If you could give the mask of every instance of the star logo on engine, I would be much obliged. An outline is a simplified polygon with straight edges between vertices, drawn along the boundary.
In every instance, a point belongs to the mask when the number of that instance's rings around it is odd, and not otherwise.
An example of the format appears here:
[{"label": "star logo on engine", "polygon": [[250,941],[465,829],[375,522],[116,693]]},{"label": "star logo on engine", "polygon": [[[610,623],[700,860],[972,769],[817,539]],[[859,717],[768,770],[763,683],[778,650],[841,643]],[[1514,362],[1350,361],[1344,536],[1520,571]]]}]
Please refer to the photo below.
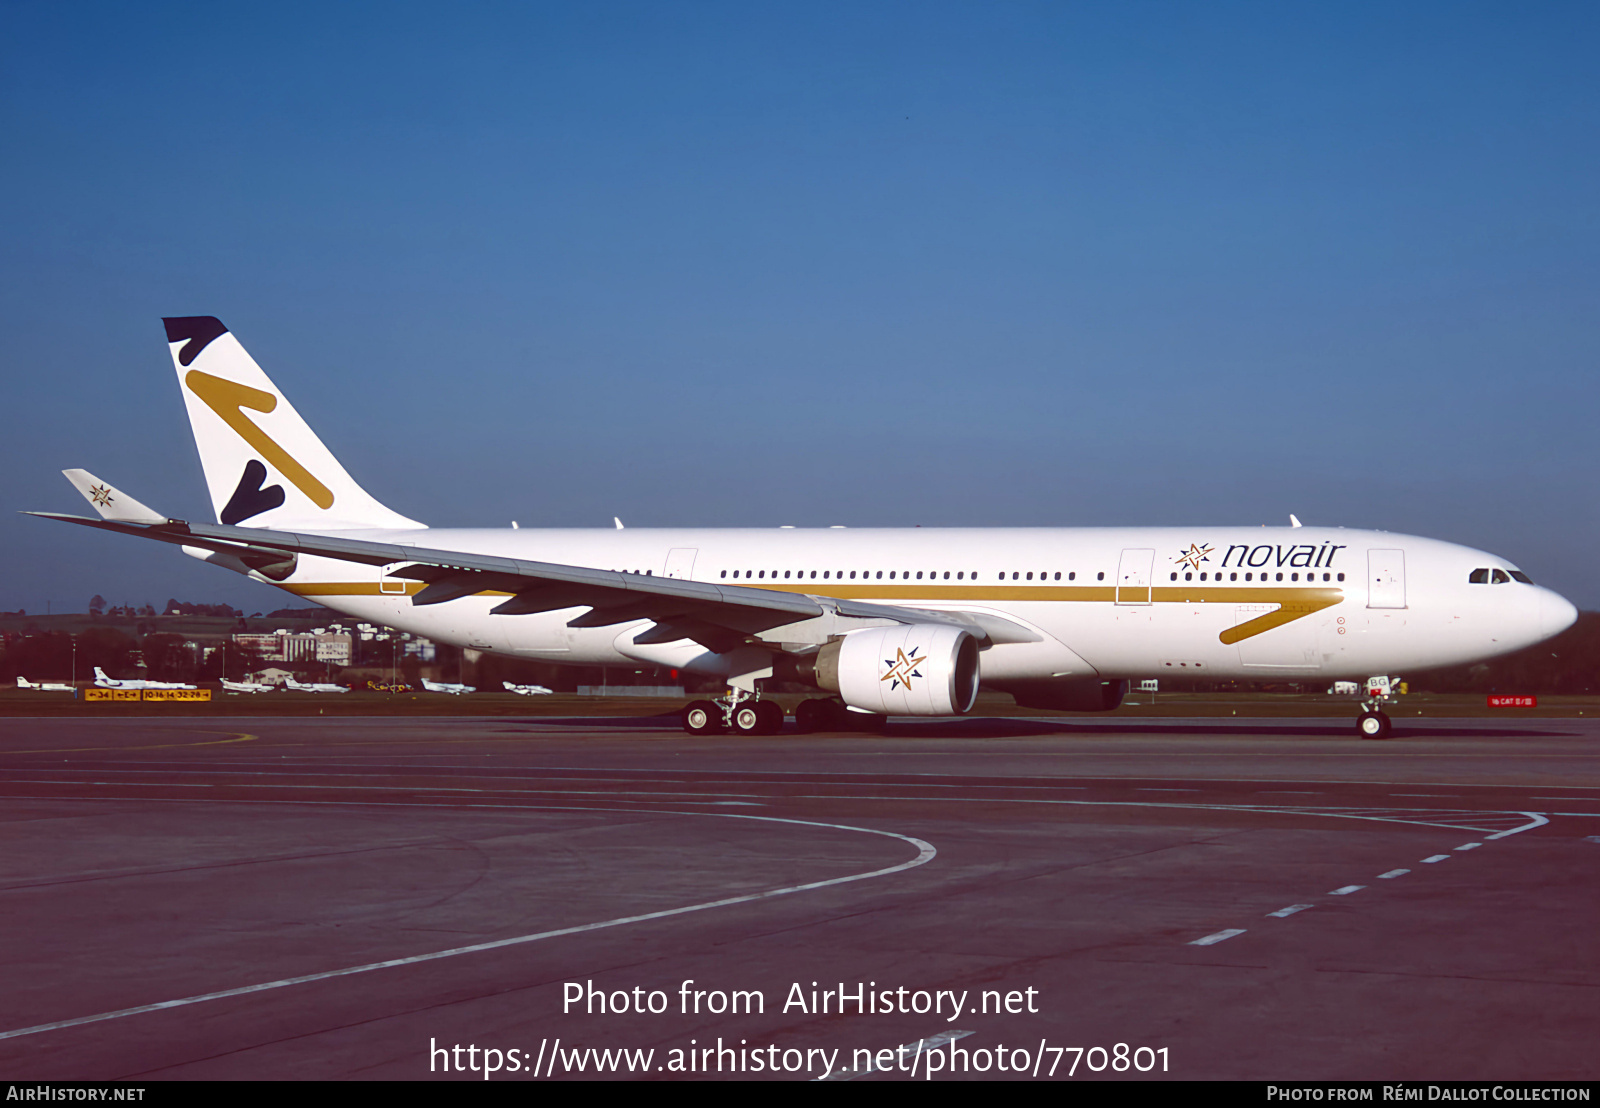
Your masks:
[{"label": "star logo on engine", "polygon": [[1215,549],[1210,544],[1202,547],[1192,542],[1187,551],[1180,551],[1180,555],[1175,561],[1175,565],[1186,565],[1195,570],[1199,570],[1201,562],[1209,560],[1208,555]]},{"label": "star logo on engine", "polygon": [[90,496],[92,503],[98,506],[108,506],[114,499],[111,488],[105,485],[96,485],[91,487]]},{"label": "star logo on engine", "polygon": [[[881,677],[879,681],[891,681],[891,692],[903,684],[910,690],[912,677],[920,678],[923,676],[914,667],[926,660],[927,656],[909,657],[904,649],[897,648],[897,658],[885,659],[885,664],[891,668]],[[916,654],[915,647],[910,654]]]}]

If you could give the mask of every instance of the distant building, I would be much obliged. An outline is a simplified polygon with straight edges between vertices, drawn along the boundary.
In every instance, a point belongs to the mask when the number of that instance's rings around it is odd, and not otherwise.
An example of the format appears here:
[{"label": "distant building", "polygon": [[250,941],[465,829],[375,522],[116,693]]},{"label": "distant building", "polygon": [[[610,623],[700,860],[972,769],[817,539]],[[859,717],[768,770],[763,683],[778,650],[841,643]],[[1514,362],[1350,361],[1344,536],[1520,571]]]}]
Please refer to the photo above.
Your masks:
[{"label": "distant building", "polygon": [[351,634],[340,631],[328,631],[315,636],[315,657],[317,661],[339,666],[347,666],[351,664],[353,656],[352,652],[353,640]]}]

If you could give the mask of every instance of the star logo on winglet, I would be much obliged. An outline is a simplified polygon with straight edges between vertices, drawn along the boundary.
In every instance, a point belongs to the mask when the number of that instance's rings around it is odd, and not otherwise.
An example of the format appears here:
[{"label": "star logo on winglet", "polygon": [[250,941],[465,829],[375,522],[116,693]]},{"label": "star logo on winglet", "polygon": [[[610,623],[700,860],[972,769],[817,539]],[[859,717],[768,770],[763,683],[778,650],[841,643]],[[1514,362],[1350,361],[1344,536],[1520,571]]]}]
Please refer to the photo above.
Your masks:
[{"label": "star logo on winglet", "polygon": [[[879,681],[891,681],[891,692],[903,684],[910,690],[912,677],[919,678],[923,676],[914,668],[920,663],[926,661],[927,656],[909,657],[904,649],[897,648],[897,658],[885,659],[885,664],[890,667],[889,671],[881,677]],[[915,647],[910,654],[915,655]]]}]

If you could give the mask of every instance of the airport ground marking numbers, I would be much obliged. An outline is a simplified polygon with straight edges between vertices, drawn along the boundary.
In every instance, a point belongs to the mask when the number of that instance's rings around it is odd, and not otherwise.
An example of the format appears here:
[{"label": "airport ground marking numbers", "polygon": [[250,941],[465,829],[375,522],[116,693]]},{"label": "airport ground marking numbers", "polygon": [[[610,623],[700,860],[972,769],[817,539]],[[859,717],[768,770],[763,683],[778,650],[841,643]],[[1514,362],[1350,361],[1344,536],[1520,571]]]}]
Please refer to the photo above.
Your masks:
[{"label": "airport ground marking numbers", "polygon": [[[731,813],[652,811],[629,809],[627,813],[750,820],[870,834],[897,839],[918,848],[917,857],[898,864],[870,871],[690,905],[447,949],[440,951],[308,974],[1,1032],[2,1040],[277,989],[509,947],[538,941],[672,917],[886,876],[921,866],[937,857],[937,849],[922,839],[892,831],[809,820]],[[616,809],[571,806],[474,804],[449,807],[506,808],[524,811],[583,811],[616,813]],[[382,807],[442,807],[446,805],[411,805],[382,805]],[[278,803],[333,804],[338,802],[291,801]]]}]

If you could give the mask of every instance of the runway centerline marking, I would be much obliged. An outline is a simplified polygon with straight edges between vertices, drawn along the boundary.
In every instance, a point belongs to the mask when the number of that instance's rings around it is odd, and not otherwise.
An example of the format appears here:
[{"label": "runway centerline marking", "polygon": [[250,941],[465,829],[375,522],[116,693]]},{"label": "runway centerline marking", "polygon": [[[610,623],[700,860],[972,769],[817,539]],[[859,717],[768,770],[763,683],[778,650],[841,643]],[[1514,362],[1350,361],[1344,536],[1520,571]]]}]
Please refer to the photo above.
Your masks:
[{"label": "runway centerline marking", "polygon": [[1315,907],[1311,904],[1295,904],[1266,914],[1269,917],[1286,918],[1300,912]]},{"label": "runway centerline marking", "polygon": [[[866,872],[690,905],[458,947],[450,949],[304,975],[43,1024],[0,1033],[2,1040],[292,986],[486,951],[766,899],[889,875],[926,864],[938,855],[935,847],[921,839],[891,831],[809,820],[729,813],[655,811],[651,813],[630,810],[629,814],[655,814],[759,821],[864,833],[897,839],[918,848],[918,856],[908,861]],[[464,805],[468,807],[514,807],[522,810],[611,812],[615,809],[540,805]]]},{"label": "runway centerline marking", "polygon": [[1426,864],[1431,864],[1440,862],[1450,859],[1451,855],[1447,854],[1437,854],[1419,860]]},{"label": "runway centerline marking", "polygon": [[1189,945],[1204,946],[1213,945],[1239,935],[1246,933],[1247,929],[1235,928],[1223,930],[1190,942]]},{"label": "runway centerline marking", "polygon": [[1367,887],[1363,885],[1348,885],[1331,891],[1328,895],[1344,896],[1353,894]]},{"label": "runway centerline marking", "polygon": [[1411,872],[1408,868],[1398,868],[1378,875],[1379,879],[1393,879],[1407,874]]}]

